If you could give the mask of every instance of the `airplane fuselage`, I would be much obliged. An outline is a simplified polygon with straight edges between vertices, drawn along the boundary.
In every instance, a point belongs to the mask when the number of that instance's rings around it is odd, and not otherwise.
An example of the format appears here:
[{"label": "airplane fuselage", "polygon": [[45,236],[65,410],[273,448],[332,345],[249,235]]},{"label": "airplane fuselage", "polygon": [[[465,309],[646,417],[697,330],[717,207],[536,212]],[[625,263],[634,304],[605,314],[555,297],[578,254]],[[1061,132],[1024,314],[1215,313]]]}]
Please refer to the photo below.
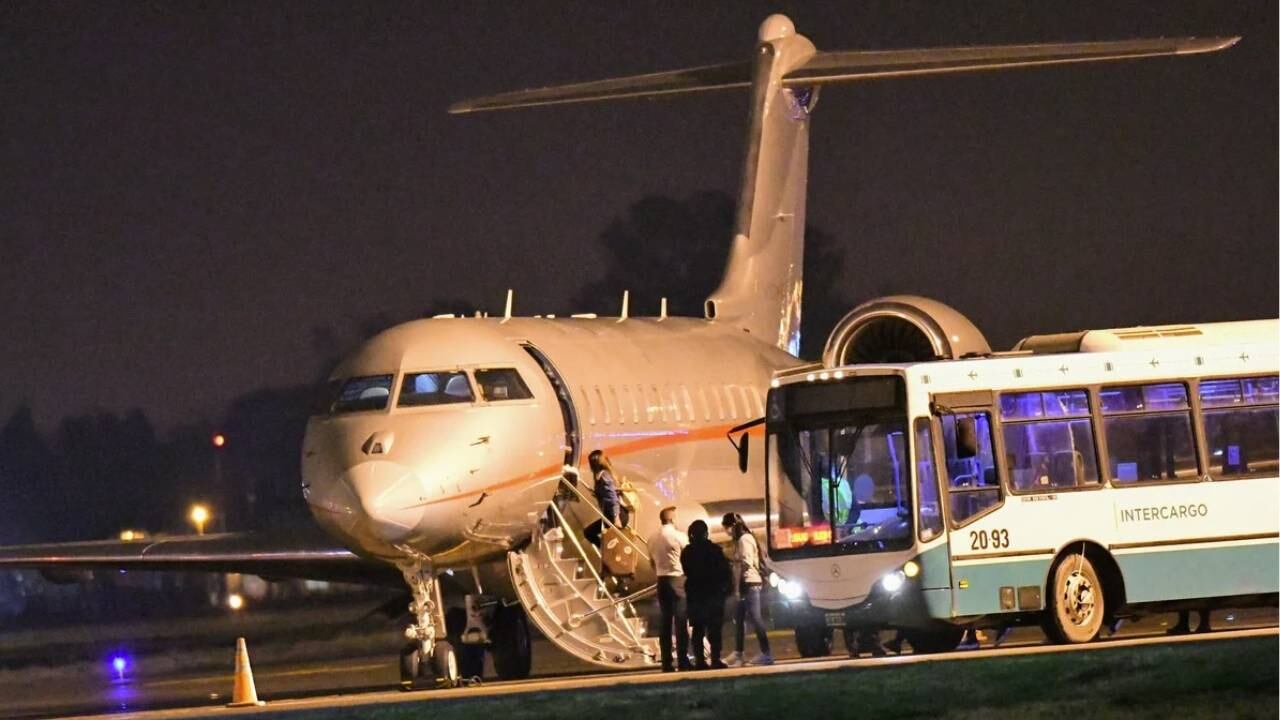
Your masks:
[{"label": "airplane fuselage", "polygon": [[[430,558],[437,570],[482,565],[504,558],[506,550],[523,542],[558,488],[565,463],[580,467],[580,489],[590,498],[592,479],[585,460],[590,450],[603,449],[641,497],[633,528],[644,538],[657,529],[658,509],[674,504],[683,522],[728,509],[758,508],[763,484],[758,471],[742,475],[726,429],[761,415],[771,372],[796,363],[796,358],[731,326],[687,318],[510,318],[439,318],[402,324],[374,337],[333,372],[335,392],[352,378],[382,378],[388,389],[384,407],[319,413],[309,421],[303,452],[304,493],[316,519],[356,552],[394,562],[416,553]],[[469,401],[460,380],[446,404],[407,405],[418,372],[464,373],[470,386]],[[529,398],[492,397],[480,380],[513,369],[527,387]],[[589,523],[588,502],[568,506]]]}]

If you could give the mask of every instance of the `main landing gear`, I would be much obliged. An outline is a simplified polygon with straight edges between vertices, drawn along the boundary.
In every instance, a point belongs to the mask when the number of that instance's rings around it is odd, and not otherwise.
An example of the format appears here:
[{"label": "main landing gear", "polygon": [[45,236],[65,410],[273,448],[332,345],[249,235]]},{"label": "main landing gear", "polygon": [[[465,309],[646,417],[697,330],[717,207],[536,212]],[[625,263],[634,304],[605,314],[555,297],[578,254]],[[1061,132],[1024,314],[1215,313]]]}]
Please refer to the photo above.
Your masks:
[{"label": "main landing gear", "polygon": [[402,689],[408,690],[420,687],[457,687],[461,680],[457,653],[446,637],[446,627],[440,585],[426,559],[415,559],[399,565],[413,598],[408,608],[413,617],[413,623],[404,631],[408,642],[402,650],[400,658],[400,677]]}]

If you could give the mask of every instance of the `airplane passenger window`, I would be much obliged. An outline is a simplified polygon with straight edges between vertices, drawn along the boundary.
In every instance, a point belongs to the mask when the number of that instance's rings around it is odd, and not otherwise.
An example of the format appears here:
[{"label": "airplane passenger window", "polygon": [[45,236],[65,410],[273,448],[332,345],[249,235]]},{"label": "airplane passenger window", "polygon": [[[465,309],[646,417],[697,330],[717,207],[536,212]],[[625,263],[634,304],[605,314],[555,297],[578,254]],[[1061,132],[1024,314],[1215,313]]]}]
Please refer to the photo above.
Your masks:
[{"label": "airplane passenger window", "polygon": [[626,419],[625,410],[622,403],[620,402],[618,393],[616,387],[610,384],[608,388],[613,405],[617,408],[617,415],[619,424],[626,424]]},{"label": "airplane passenger window", "polygon": [[329,410],[333,414],[386,409],[394,376],[387,374],[352,378],[346,380]]},{"label": "airplane passenger window", "polygon": [[667,409],[660,396],[656,385],[650,386],[650,393],[649,414],[650,422],[654,422],[656,417],[660,417],[662,422],[667,422]]},{"label": "airplane passenger window", "polygon": [[670,410],[675,422],[681,422],[681,416],[678,399],[674,390],[669,384],[663,387],[663,399],[664,403]]},{"label": "airplane passenger window", "polygon": [[475,371],[475,378],[480,387],[482,396],[488,402],[531,399],[532,394],[516,370],[509,369],[484,369]]},{"label": "airplane passenger window", "polygon": [[685,416],[689,422],[695,421],[694,409],[692,400],[686,386],[682,384],[679,389],[684,404]]},{"label": "airplane passenger window", "polygon": [[474,396],[465,372],[459,371],[437,371],[435,372],[409,373],[404,377],[397,402],[397,407],[413,407],[473,402]]}]

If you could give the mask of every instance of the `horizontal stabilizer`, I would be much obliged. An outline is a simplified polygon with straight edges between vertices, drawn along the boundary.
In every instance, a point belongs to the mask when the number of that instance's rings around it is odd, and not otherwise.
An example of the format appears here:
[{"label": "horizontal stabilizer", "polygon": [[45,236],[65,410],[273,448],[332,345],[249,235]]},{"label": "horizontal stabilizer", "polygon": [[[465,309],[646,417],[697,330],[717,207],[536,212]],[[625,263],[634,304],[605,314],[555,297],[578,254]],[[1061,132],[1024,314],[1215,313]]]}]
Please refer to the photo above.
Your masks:
[{"label": "horizontal stabilizer", "polygon": [[685,69],[503,93],[460,101],[450,106],[449,113],[456,114],[547,105],[576,103],[632,97],[644,97],[749,86],[751,81],[751,63],[740,62],[705,66]]},{"label": "horizontal stabilizer", "polygon": [[1173,55],[1194,54],[1217,51],[1234,45],[1240,37],[1226,38],[1179,38],[1044,44],[939,48],[908,50],[819,52],[805,65],[788,74],[784,82],[790,87],[847,81],[1013,68],[1057,64],[1117,60]]},{"label": "horizontal stabilizer", "polygon": [[[850,81],[1061,64],[1201,53],[1221,50],[1235,44],[1240,37],[1170,38],[1113,41],[911,49],[906,50],[817,52],[806,62],[786,75],[783,82],[788,86],[803,86]],[[636,97],[646,97],[750,86],[752,73],[752,63],[731,63],[497,94],[458,102],[448,109],[453,114]]]}]

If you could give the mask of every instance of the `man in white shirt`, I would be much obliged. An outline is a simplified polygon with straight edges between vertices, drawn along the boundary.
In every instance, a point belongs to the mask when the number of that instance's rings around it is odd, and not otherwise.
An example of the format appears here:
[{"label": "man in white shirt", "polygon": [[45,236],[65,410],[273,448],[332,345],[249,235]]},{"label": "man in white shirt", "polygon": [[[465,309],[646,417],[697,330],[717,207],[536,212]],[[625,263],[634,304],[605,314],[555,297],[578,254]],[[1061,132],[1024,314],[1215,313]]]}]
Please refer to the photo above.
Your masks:
[{"label": "man in white shirt", "polygon": [[[688,658],[688,636],[685,579],[680,558],[682,550],[689,542],[687,536],[675,527],[675,507],[666,507],[660,511],[661,529],[648,540],[651,565],[657,577],[657,593],[661,614],[659,636],[662,667],[664,672],[691,670]],[[674,632],[675,640],[676,664],[672,664],[672,638]]]}]

